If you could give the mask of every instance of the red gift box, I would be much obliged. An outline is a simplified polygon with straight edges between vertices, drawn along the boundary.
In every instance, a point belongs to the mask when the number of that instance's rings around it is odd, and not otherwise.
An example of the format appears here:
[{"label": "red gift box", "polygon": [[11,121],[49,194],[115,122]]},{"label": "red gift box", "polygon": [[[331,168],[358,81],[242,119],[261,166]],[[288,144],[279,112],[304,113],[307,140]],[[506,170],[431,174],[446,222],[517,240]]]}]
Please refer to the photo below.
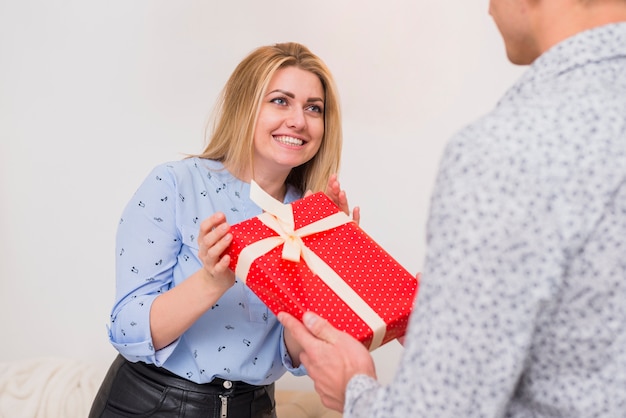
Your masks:
[{"label": "red gift box", "polygon": [[230,266],[247,285],[275,314],[285,311],[300,319],[305,311],[312,311],[325,318],[338,329],[348,332],[371,350],[404,335],[418,288],[418,280],[399,264],[323,193],[316,193],[285,206],[268,195],[253,182],[250,197],[266,211],[262,215],[231,226],[233,241],[226,252],[231,258]]}]

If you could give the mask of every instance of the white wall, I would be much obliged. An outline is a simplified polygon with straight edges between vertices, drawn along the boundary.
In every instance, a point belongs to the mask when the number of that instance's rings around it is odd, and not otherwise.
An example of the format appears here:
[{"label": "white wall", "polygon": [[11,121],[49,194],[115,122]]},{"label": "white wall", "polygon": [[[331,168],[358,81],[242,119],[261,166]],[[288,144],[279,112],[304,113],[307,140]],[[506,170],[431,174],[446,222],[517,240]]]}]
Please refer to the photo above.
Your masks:
[{"label": "white wall", "polygon": [[[107,365],[115,354],[106,337],[105,329],[114,294],[114,234],[121,210],[153,165],[202,150],[204,125],[219,90],[240,59],[256,46],[283,41],[302,41],[325,60],[337,78],[344,111],[345,143],[341,179],[352,203],[362,206],[362,227],[411,272],[420,271],[424,249],[424,229],[430,192],[445,139],[472,119],[488,111],[522,70],[507,63],[501,40],[487,12],[487,0],[442,2],[431,0],[350,1],[325,0],[298,2],[291,0],[256,1],[164,0],[103,1],[71,0],[0,0],[0,275],[1,361],[44,355],[72,356]],[[391,380],[402,348],[395,341],[374,352],[380,379]],[[312,388],[309,378],[286,377],[278,385]]]}]

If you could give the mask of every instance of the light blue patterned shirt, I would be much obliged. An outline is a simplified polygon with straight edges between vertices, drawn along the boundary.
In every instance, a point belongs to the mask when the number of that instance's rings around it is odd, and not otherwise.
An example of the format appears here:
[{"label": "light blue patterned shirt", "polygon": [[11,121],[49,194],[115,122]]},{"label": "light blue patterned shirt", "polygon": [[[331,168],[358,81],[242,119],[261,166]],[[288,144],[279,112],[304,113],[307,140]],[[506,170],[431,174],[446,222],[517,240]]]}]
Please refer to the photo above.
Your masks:
[{"label": "light blue patterned shirt", "polygon": [[406,346],[394,380],[385,387],[362,375],[353,378],[348,385],[344,417],[412,417],[525,417],[609,418],[626,417],[626,22],[585,31],[560,43],[538,58],[493,111],[452,138],[445,151],[433,195],[428,224],[428,247],[419,292],[406,339]]},{"label": "light blue patterned shirt", "polygon": [[[200,318],[177,341],[155,352],[150,332],[149,315],[151,304],[157,296],[180,283],[203,266],[197,256],[198,247],[197,240],[200,222],[215,212],[223,212],[231,225],[261,214],[262,210],[249,199],[249,183],[242,182],[226,171],[221,163],[206,159],[192,158],[160,165],[154,169],[140,186],[124,210],[117,232],[116,253],[116,301],[112,311],[109,338],[114,347],[128,360],[153,363],[197,383],[208,383],[215,377],[259,385],[274,382],[288,369],[298,376],[304,374],[303,368],[293,369],[283,341],[283,328],[268,308],[238,279],[233,287],[226,292],[213,307]],[[288,186],[285,202],[289,203],[301,197],[300,191]]]}]

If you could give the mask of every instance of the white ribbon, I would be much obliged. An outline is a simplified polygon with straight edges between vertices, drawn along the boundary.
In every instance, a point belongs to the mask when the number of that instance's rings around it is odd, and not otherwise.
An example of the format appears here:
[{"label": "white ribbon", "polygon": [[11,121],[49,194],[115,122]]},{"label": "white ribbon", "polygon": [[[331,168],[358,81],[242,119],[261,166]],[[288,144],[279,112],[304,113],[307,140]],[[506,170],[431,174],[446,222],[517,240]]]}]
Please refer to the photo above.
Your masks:
[{"label": "white ribbon", "polygon": [[245,281],[254,260],[262,256],[276,247],[283,244],[282,258],[290,261],[297,262],[302,258],[311,270],[315,274],[353,310],[373,331],[373,337],[369,349],[371,351],[380,346],[386,332],[386,325],[383,319],[329,266],[318,256],[305,245],[301,238],[340,226],[352,221],[345,213],[340,211],[330,216],[295,230],[292,206],[283,204],[266,193],[256,182],[251,181],[250,199],[266,211],[257,218],[279,235],[260,240],[245,247],[239,255],[235,273],[238,277]]}]

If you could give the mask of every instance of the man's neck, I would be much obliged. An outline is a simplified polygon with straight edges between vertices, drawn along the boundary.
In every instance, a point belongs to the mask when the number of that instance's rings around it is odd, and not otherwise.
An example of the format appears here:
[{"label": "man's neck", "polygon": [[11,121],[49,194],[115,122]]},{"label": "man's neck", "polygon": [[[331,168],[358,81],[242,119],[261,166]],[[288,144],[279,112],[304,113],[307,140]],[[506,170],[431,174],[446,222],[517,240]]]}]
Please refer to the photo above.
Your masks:
[{"label": "man's neck", "polygon": [[531,8],[534,18],[534,26],[536,30],[538,45],[542,53],[568,38],[586,30],[612,23],[621,22],[626,22],[626,0],[536,0]]}]

